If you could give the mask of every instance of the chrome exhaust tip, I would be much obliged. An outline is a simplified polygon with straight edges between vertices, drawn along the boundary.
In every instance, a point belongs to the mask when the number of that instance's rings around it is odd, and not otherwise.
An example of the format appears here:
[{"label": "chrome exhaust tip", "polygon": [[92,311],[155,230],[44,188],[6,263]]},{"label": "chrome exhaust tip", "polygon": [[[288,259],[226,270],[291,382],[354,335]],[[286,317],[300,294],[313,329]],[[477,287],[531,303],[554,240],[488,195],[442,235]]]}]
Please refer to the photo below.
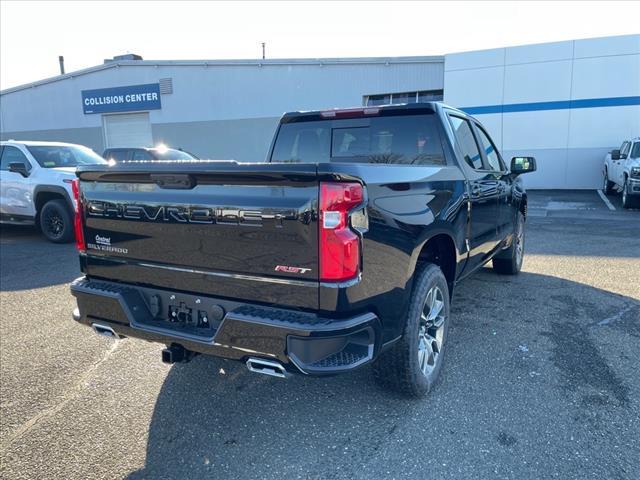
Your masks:
[{"label": "chrome exhaust tip", "polygon": [[121,338],[119,336],[111,327],[95,323],[92,323],[91,328],[99,335],[104,336],[116,339],[117,339]]},{"label": "chrome exhaust tip", "polygon": [[257,358],[252,358],[247,359],[246,363],[247,367],[250,372],[258,373],[270,376],[281,378],[286,378],[287,374],[285,369],[283,365],[276,361]]}]

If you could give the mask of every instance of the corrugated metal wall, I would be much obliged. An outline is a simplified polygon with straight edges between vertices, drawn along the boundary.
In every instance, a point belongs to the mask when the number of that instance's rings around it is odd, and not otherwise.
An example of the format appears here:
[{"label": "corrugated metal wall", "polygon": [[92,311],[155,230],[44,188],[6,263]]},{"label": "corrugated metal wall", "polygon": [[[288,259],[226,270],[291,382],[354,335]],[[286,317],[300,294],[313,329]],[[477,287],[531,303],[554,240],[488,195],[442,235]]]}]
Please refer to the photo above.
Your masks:
[{"label": "corrugated metal wall", "polygon": [[336,60],[241,62],[237,64],[218,62],[187,64],[183,62],[126,62],[120,66],[92,72],[61,80],[3,94],[1,98],[2,137],[75,140],[100,151],[104,145],[96,145],[97,130],[102,128],[101,115],[84,115],[80,96],[82,90],[151,83],[168,78],[172,78],[173,94],[161,95],[162,109],[149,112],[155,140],[164,140],[205,157],[230,157],[242,160],[263,160],[279,116],[286,111],[356,106],[361,105],[363,95],[421,90],[443,89],[444,63],[442,57],[410,57],[405,59],[368,59]]},{"label": "corrugated metal wall", "polygon": [[466,110],[475,115],[487,128],[506,158],[517,155],[534,155],[538,161],[538,172],[524,177],[526,186],[536,188],[597,188],[601,186],[604,157],[608,151],[619,146],[623,139],[640,135],[640,35],[623,36],[571,41],[452,54],[445,57],[445,102]]},{"label": "corrugated metal wall", "polygon": [[[266,131],[256,132],[261,142],[270,137],[277,118],[286,111],[315,109],[361,105],[363,95],[418,90],[443,89],[444,63],[442,58],[418,58],[375,60],[370,59],[294,61],[277,61],[225,63],[221,62],[198,63],[174,62],[125,62],[119,66],[86,73],[65,79],[3,94],[0,101],[2,137],[46,137],[52,140],[69,139],[67,132],[82,129],[90,129],[78,136],[78,142],[95,141],[96,129],[102,129],[101,115],[84,115],[81,100],[81,90],[159,82],[160,79],[172,78],[173,93],[161,96],[163,109],[150,112],[150,119],[155,131],[188,149],[198,150],[201,155],[210,156],[220,152],[233,153],[233,145],[221,145],[229,140],[216,134],[221,128],[212,129],[211,138],[199,138],[195,147],[193,135],[187,135],[183,141],[178,132],[186,129],[176,128],[176,134],[171,134],[171,126],[188,122],[216,122],[218,128],[220,120],[268,119]],[[235,158],[244,157],[241,145]],[[206,124],[199,123],[199,131],[206,131]],[[253,156],[261,149],[253,148],[249,150]],[[104,145],[89,145],[100,150]],[[232,126],[242,126],[235,121]],[[238,135],[231,135],[236,142]]]}]

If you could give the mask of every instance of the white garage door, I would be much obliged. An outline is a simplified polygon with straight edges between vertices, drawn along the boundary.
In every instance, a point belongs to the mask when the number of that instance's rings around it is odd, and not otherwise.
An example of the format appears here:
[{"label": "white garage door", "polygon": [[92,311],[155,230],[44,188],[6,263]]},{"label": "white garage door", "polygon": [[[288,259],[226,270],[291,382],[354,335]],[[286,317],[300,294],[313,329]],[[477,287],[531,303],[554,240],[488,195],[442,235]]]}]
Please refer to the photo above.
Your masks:
[{"label": "white garage door", "polygon": [[153,141],[150,122],[148,113],[137,113],[133,114],[103,115],[103,125],[106,148],[127,147],[149,147],[153,146]]}]

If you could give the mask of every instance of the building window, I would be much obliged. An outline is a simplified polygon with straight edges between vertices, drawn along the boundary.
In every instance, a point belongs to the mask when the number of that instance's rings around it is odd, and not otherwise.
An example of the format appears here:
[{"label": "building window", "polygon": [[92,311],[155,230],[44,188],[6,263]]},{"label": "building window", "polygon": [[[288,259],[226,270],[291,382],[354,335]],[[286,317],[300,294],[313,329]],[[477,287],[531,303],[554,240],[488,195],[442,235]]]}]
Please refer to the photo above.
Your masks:
[{"label": "building window", "polygon": [[439,101],[443,101],[443,90],[432,90],[430,91],[422,91],[418,92],[418,102]]},{"label": "building window", "polygon": [[364,96],[364,106],[386,105],[391,103],[391,95],[387,94],[378,95]]},{"label": "building window", "polygon": [[363,106],[372,106],[394,104],[399,104],[434,101],[443,101],[443,90],[425,90],[423,91],[419,91],[381,94],[363,96]]}]

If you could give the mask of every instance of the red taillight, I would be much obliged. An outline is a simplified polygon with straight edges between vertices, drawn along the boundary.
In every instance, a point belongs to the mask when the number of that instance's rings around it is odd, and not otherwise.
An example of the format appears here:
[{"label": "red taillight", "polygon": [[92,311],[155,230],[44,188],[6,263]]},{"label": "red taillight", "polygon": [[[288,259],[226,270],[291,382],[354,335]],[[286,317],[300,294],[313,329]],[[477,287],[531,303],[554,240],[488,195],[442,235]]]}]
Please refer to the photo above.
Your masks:
[{"label": "red taillight", "polygon": [[72,190],[75,202],[74,229],[77,249],[81,252],[84,252],[86,249],[82,227],[82,208],[79,189],[79,179],[75,178],[72,183]]},{"label": "red taillight", "polygon": [[320,182],[320,216],[319,237],[320,277],[321,281],[341,281],[351,279],[358,275],[360,259],[360,243],[359,238],[349,225],[349,211],[363,202],[363,187],[357,183],[337,183]]}]

